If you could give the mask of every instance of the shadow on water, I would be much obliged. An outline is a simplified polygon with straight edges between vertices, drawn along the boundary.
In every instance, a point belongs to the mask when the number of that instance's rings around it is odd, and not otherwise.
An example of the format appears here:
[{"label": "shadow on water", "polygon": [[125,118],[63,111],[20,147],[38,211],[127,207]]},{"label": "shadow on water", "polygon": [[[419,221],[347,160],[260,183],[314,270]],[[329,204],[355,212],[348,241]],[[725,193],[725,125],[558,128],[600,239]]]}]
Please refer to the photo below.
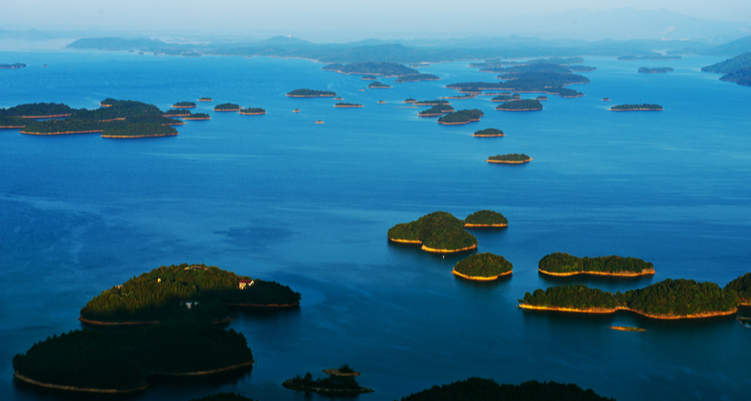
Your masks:
[{"label": "shadow on water", "polygon": [[299,305],[294,307],[274,308],[265,308],[257,307],[259,308],[245,307],[232,307],[232,316],[241,321],[244,320],[269,321],[283,319],[295,318],[300,315],[301,309]]}]

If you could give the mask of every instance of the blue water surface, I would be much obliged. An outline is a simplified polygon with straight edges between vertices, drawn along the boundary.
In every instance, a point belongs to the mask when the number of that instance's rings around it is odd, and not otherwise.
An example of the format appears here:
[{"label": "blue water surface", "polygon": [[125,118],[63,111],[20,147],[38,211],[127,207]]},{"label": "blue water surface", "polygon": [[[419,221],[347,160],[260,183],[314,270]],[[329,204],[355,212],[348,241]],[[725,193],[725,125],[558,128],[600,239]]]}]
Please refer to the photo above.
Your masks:
[{"label": "blue water surface", "polygon": [[[748,398],[751,333],[731,317],[699,321],[653,321],[626,313],[597,317],[524,312],[516,307],[525,292],[563,283],[582,283],[611,291],[639,288],[669,277],[726,283],[751,269],[751,89],[724,82],[699,68],[722,60],[695,56],[673,61],[620,62],[610,58],[587,57],[586,64],[597,66],[589,84],[573,86],[587,96],[569,100],[550,95],[540,113],[497,112],[489,97],[452,101],[456,109],[480,108],[486,115],[478,124],[443,127],[402,102],[406,98],[430,99],[456,94],[444,85],[464,81],[496,81],[495,76],[468,68],[469,61],[435,64],[421,71],[439,75],[442,81],[397,84],[391,89],[369,89],[361,78],[321,71],[321,64],[306,60],[228,57],[177,58],[124,53],[55,51],[49,52],[0,52],[0,62],[27,62],[25,70],[0,70],[0,108],[31,102],[61,102],[77,108],[96,108],[104,98],[139,100],[167,109],[176,102],[212,96],[214,103],[199,103],[196,112],[210,112],[212,120],[185,124],[177,137],[141,140],[107,140],[96,134],[46,137],[20,135],[18,130],[0,130],[0,393],[8,400],[54,400],[66,397],[13,384],[11,358],[45,337],[79,328],[79,309],[103,290],[164,264],[204,263],[258,278],[281,281],[303,295],[300,309],[268,312],[237,312],[231,327],[244,333],[258,362],[252,372],[227,379],[157,384],[132,400],[185,400],[219,391],[234,391],[261,401],[325,399],[281,388],[286,378],[348,363],[363,373],[358,382],[377,391],[358,397],[364,400],[394,400],[430,386],[480,375],[506,384],[545,379],[572,383],[616,399],[740,400]],[[450,269],[464,256],[435,256],[411,247],[388,244],[387,228],[440,209],[462,218],[480,208],[501,211],[510,221],[507,230],[474,230],[481,251],[501,254],[514,264],[513,277],[496,283],[472,283],[453,277]],[[655,277],[632,280],[574,278],[554,280],[538,276],[537,262],[556,250],[581,256],[628,255],[654,262]],[[362,109],[334,109],[334,99],[291,99],[284,94],[296,88],[331,90]],[[264,117],[211,112],[213,105],[227,101],[268,110]],[[522,152],[535,159],[523,166],[489,165],[487,155]],[[663,112],[612,113],[609,106],[621,103],[660,103]],[[472,132],[492,126],[504,130],[504,138],[473,139]],[[639,66],[675,68],[667,75],[636,74]],[[647,328],[645,333],[612,331],[611,324]]]}]

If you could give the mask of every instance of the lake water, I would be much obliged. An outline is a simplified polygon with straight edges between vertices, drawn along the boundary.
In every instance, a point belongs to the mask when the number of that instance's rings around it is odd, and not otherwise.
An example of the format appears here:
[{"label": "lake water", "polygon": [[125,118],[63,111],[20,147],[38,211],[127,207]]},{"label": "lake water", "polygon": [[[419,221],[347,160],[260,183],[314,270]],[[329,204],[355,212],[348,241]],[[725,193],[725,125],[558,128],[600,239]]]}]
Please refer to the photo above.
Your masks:
[{"label": "lake water", "polygon": [[[587,95],[573,100],[549,96],[541,113],[496,112],[489,97],[452,101],[456,109],[479,108],[486,113],[481,122],[464,126],[442,127],[401,102],[406,98],[429,99],[456,94],[443,85],[465,81],[495,81],[494,75],[468,68],[468,62],[435,64],[421,71],[440,75],[442,81],[398,84],[392,89],[369,90],[360,78],[321,71],[321,64],[303,60],[227,57],[186,58],[139,56],[125,52],[0,52],[0,62],[27,62],[27,69],[0,72],[0,108],[31,102],[62,102],[76,108],[96,108],[105,97],[150,102],[166,110],[173,103],[209,95],[215,102],[198,105],[197,112],[210,111],[214,104],[230,102],[267,109],[265,116],[212,113],[212,121],[186,123],[178,137],[127,141],[101,139],[98,134],[51,137],[23,136],[16,130],[0,131],[0,394],[8,400],[53,400],[65,397],[14,385],[11,358],[45,337],[79,328],[79,309],[103,290],[164,264],[204,263],[254,277],[280,281],[303,294],[300,309],[265,313],[237,312],[231,327],[244,333],[258,362],[252,372],[230,379],[158,384],[134,400],[185,400],[219,391],[234,391],[261,401],[325,399],[281,388],[286,378],[347,363],[363,373],[358,382],[377,391],[358,397],[363,400],[394,400],[430,386],[478,376],[512,384],[535,379],[575,383],[621,401],[649,399],[747,400],[750,385],[751,332],[731,317],[689,322],[652,321],[625,312],[601,317],[522,312],[516,305],[525,292],[561,283],[583,283],[612,291],[639,288],[669,277],[726,283],[751,269],[751,88],[720,82],[717,75],[699,72],[699,68],[722,59],[689,57],[676,61],[619,62],[613,59],[587,57],[586,64],[598,67],[589,84],[573,86]],[[510,220],[507,230],[476,231],[480,251],[501,254],[515,265],[510,279],[480,285],[453,277],[450,269],[463,256],[435,256],[411,247],[388,244],[386,229],[440,209],[461,218],[481,208],[500,211]],[[538,276],[537,263],[544,255],[558,251],[591,256],[618,254],[653,261],[657,274],[652,278],[632,280],[583,279],[553,280]],[[362,109],[335,109],[333,99],[290,99],[283,95],[296,88],[334,90],[347,101],[365,104]],[[491,165],[483,161],[488,155],[523,152],[535,159],[523,166]],[[607,108],[618,103],[660,103],[664,112],[612,113]],[[474,139],[471,133],[490,126],[504,130],[505,138]],[[640,66],[671,66],[676,71],[665,75],[636,74]],[[644,334],[609,330],[610,324],[645,327]]]}]

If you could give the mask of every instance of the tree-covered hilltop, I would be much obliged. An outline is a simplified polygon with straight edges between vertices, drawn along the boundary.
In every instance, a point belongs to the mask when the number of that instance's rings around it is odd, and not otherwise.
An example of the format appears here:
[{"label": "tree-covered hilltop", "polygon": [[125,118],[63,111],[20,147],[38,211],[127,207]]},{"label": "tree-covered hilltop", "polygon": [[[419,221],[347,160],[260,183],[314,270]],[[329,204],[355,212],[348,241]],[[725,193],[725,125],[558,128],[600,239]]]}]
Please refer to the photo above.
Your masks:
[{"label": "tree-covered hilltop", "polygon": [[241,107],[237,104],[231,103],[221,103],[223,104],[216,105],[213,110],[216,111],[240,111]]},{"label": "tree-covered hilltop", "polygon": [[86,133],[101,133],[104,129],[107,123],[94,120],[78,119],[67,118],[63,120],[27,121],[20,132],[25,134],[40,135],[65,134]]},{"label": "tree-covered hilltop", "polygon": [[203,372],[251,365],[254,361],[252,353],[243,334],[231,329],[227,331],[209,324],[195,325],[173,325],[169,324],[116,330],[76,330],[35,343],[25,354],[18,354],[13,359],[13,368],[17,375],[46,384],[91,389],[133,390],[145,388],[148,384],[146,378],[156,375],[177,375],[195,372]]},{"label": "tree-covered hilltop", "polygon": [[0,115],[0,129],[14,129],[23,128],[29,121],[22,119],[18,117],[8,117]]},{"label": "tree-covered hilltop", "polygon": [[343,102],[339,102],[335,104],[335,107],[340,108],[360,108],[364,106],[362,104]]},{"label": "tree-covered hilltop", "polygon": [[390,88],[393,86],[386,84],[382,83],[378,81],[374,81],[368,85],[368,88],[372,89],[375,88]]},{"label": "tree-covered hilltop", "polygon": [[396,242],[418,242],[423,245],[423,249],[428,248],[435,250],[453,251],[473,248],[477,246],[477,239],[465,230],[463,221],[446,212],[438,211],[421,217],[417,220],[409,223],[401,223],[389,229],[387,234],[389,239]]},{"label": "tree-covered hilltop", "polygon": [[418,114],[421,117],[428,117],[441,116],[444,114],[454,111],[454,108],[449,104],[445,104],[441,105],[437,105],[425,110],[420,111]]},{"label": "tree-covered hilltop", "polygon": [[241,109],[238,114],[245,115],[261,115],[266,114],[266,113],[265,109],[261,108],[256,108],[248,107],[250,108]]},{"label": "tree-covered hilltop", "polygon": [[502,130],[501,130],[494,128],[489,128],[485,129],[476,131],[473,135],[475,137],[501,137],[505,136],[505,135]]},{"label": "tree-covered hilltop", "polygon": [[196,398],[191,399],[190,401],[254,401],[254,400],[241,395],[230,392],[228,393],[220,393],[209,395],[204,397]]},{"label": "tree-covered hilltop", "polygon": [[552,94],[556,94],[565,86],[575,84],[585,84],[590,82],[589,79],[581,75],[570,73],[540,72],[523,72],[525,73],[505,74],[498,75],[498,78],[506,81],[501,84],[503,90],[510,90],[522,92],[535,92]]},{"label": "tree-covered hilltop", "polygon": [[305,98],[326,97],[336,97],[336,93],[332,91],[326,91],[306,89],[297,89],[292,91],[287,94],[288,97],[300,97]]},{"label": "tree-covered hilltop", "polygon": [[640,56],[632,55],[626,55],[618,57],[617,56],[617,60],[622,61],[631,61],[652,60],[679,60],[683,58],[678,55],[664,55],[657,53],[653,53],[645,55]]},{"label": "tree-covered hilltop", "polygon": [[504,94],[496,96],[491,99],[492,102],[506,102],[514,100],[520,100],[521,98],[520,94],[516,93],[514,94]]},{"label": "tree-covered hilltop", "polygon": [[734,82],[740,85],[747,86],[751,86],[751,66],[726,74],[720,78],[721,81]]},{"label": "tree-covered hilltop", "polygon": [[645,67],[641,67],[638,69],[638,73],[647,74],[663,74],[674,71],[674,69],[669,67],[663,67],[651,68]]},{"label": "tree-covered hilltop", "polygon": [[503,103],[497,106],[495,110],[508,111],[539,111],[543,109],[543,105],[539,100],[535,99],[523,99],[521,100],[514,100]]},{"label": "tree-covered hilltop", "polygon": [[[254,280],[252,285],[246,285],[241,289],[241,280],[252,280],[248,277],[237,275],[214,266],[180,264],[182,265],[163,266],[133,278],[120,285],[105,291],[88,302],[80,312],[83,319],[99,322],[142,322],[163,321],[175,319],[221,320],[228,315],[228,310],[220,304],[236,304],[262,306],[269,305],[297,305],[300,300],[300,294],[279,283]],[[198,301],[198,305],[192,304],[188,309],[186,302]]]},{"label": "tree-covered hilltop", "polygon": [[538,263],[539,270],[543,273],[599,273],[616,275],[621,274],[654,274],[654,267],[652,263],[637,258],[616,256],[591,257],[584,257],[580,258],[566,253],[560,253],[556,252],[545,256]]},{"label": "tree-covered hilltop", "polygon": [[147,123],[131,123],[127,124],[119,124],[109,125],[104,128],[102,134],[102,138],[136,138],[151,137],[174,136],[178,135],[177,130],[169,126],[159,124]]},{"label": "tree-covered hilltop", "polygon": [[440,100],[426,100],[418,101],[414,102],[415,105],[420,106],[431,106],[448,105],[450,104],[448,100],[438,99]]},{"label": "tree-covered hilltop", "polygon": [[331,395],[352,395],[373,392],[372,389],[361,387],[353,376],[330,375],[325,378],[313,379],[309,371],[302,377],[298,375],[283,382],[283,387],[289,389],[308,393],[313,392]]},{"label": "tree-covered hilltop", "polygon": [[503,163],[521,163],[530,161],[532,158],[525,154],[512,153],[514,154],[507,154],[501,155],[489,156],[487,160],[490,162]]},{"label": "tree-covered hilltop", "polygon": [[518,385],[510,384],[499,384],[491,379],[486,379],[471,377],[466,380],[440,386],[434,386],[402,398],[401,401],[503,401],[593,401],[615,401],[614,399],[600,396],[590,389],[585,390],[574,384],[565,384],[552,381],[548,382],[528,381]]},{"label": "tree-covered hilltop", "polygon": [[0,64],[0,69],[18,69],[27,67],[27,65],[23,63],[15,63],[13,64]]},{"label": "tree-covered hilltop", "polygon": [[412,82],[427,81],[437,81],[441,78],[435,75],[431,74],[418,73],[420,74],[414,74],[401,76],[397,78],[396,83]]},{"label": "tree-covered hilltop", "polygon": [[731,290],[735,291],[738,297],[740,304],[751,305],[751,273],[747,273],[733,280],[724,287],[725,290]]},{"label": "tree-covered hilltop", "polygon": [[66,117],[72,114],[75,110],[64,104],[50,103],[32,103],[28,104],[23,104],[5,109],[0,108],[0,116],[9,117],[32,118]]},{"label": "tree-covered hilltop", "polygon": [[746,52],[739,55],[721,62],[708,66],[703,67],[700,71],[707,72],[727,74],[746,68],[751,67],[751,52]]},{"label": "tree-covered hilltop", "polygon": [[329,71],[333,71],[345,74],[364,75],[379,75],[385,77],[397,77],[407,75],[412,75],[419,74],[419,71],[405,66],[401,64],[389,62],[358,62],[345,65],[339,64],[331,64],[324,67],[323,69]]},{"label": "tree-covered hilltop", "polygon": [[519,302],[522,306],[544,308],[564,308],[583,312],[595,310],[610,312],[620,309],[626,309],[652,318],[673,319],[731,314],[736,311],[739,299],[735,291],[729,288],[721,289],[717,284],[708,282],[701,283],[693,280],[680,279],[676,280],[667,279],[644,288],[614,294],[582,285],[567,285],[551,287],[544,291],[540,289],[536,290],[531,294],[527,292]]},{"label": "tree-covered hilltop", "polygon": [[464,221],[466,226],[475,226],[479,225],[494,226],[506,226],[508,222],[507,218],[501,214],[501,213],[489,210],[481,210],[471,214],[466,217]]},{"label": "tree-covered hilltop", "polygon": [[622,104],[620,105],[615,105],[610,108],[611,111],[662,111],[663,107],[657,104]]},{"label": "tree-covered hilltop", "polygon": [[475,109],[464,109],[466,110],[461,110],[447,114],[438,119],[438,123],[446,125],[453,125],[464,124],[472,122],[476,122],[480,120],[480,118],[484,116],[484,114],[481,110]]},{"label": "tree-covered hilltop", "polygon": [[454,266],[453,271],[459,275],[470,278],[494,278],[511,273],[513,267],[511,263],[507,261],[504,257],[490,253],[478,253],[470,256],[460,261]]}]

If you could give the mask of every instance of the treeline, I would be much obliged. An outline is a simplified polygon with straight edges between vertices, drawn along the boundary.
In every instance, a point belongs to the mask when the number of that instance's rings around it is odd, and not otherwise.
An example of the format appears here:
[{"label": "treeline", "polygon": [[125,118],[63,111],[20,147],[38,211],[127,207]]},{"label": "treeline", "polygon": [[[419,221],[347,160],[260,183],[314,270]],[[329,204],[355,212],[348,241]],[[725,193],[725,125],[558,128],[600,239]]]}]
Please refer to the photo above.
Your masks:
[{"label": "treeline", "polygon": [[747,273],[733,280],[724,287],[724,289],[728,290],[734,290],[736,293],[741,304],[751,304],[751,273]]},{"label": "treeline", "polygon": [[488,160],[493,161],[518,162],[525,162],[531,160],[531,157],[525,154],[512,153],[514,154],[509,154],[490,156],[489,155]]},{"label": "treeline", "polygon": [[379,81],[374,81],[368,85],[368,88],[391,88],[391,85],[386,84],[382,83]]},{"label": "treeline", "polygon": [[257,108],[248,107],[250,108],[241,109],[239,112],[241,114],[246,114],[253,115],[260,114],[264,114],[266,113],[265,109],[259,107]]},{"label": "treeline", "polygon": [[478,253],[470,256],[462,260],[455,265],[453,270],[466,276],[479,277],[493,277],[511,272],[513,267],[511,263],[501,256],[490,253]]},{"label": "treeline", "polygon": [[0,69],[18,69],[27,67],[27,65],[23,63],[15,63],[13,64],[0,64]]},{"label": "treeline", "polygon": [[448,124],[459,124],[471,122],[481,120],[479,119],[485,115],[481,110],[475,109],[466,109],[450,113],[445,115],[438,120],[439,123]]},{"label": "treeline", "polygon": [[539,100],[535,99],[523,99],[521,100],[514,100],[503,103],[497,106],[495,110],[521,111],[538,111],[543,109],[543,105]]},{"label": "treeline", "polygon": [[569,254],[556,252],[545,256],[539,261],[538,265],[539,269],[545,272],[560,273],[584,272],[619,273],[623,272],[640,273],[644,271],[654,271],[654,267],[652,263],[637,258],[616,256],[590,257],[584,257],[580,258]]},{"label": "treeline", "polygon": [[160,374],[177,374],[212,370],[252,362],[253,356],[244,335],[231,329],[226,331],[212,325],[159,325],[118,330],[76,330],[35,343],[26,353],[16,355],[12,360],[13,369],[19,374],[44,383],[85,388],[127,390],[145,386],[147,377]]},{"label": "treeline", "polygon": [[[109,125],[105,127],[102,133],[102,137],[114,138],[147,137],[174,136],[178,134],[177,130],[169,126],[158,123],[137,123],[133,123]],[[148,116],[146,119],[150,119]]]},{"label": "treeline", "polygon": [[73,113],[75,110],[64,104],[52,103],[31,103],[29,104],[23,104],[5,109],[0,107],[0,116],[7,117],[12,117],[27,118],[34,117],[57,116],[67,116]]},{"label": "treeline", "polygon": [[620,105],[616,105],[612,106],[610,110],[615,111],[641,111],[645,110],[652,111],[659,111],[663,110],[663,107],[657,104],[624,104]]},{"label": "treeline", "polygon": [[506,102],[514,100],[520,100],[521,98],[520,94],[516,93],[512,94],[504,94],[496,96],[491,99],[492,102]]},{"label": "treeline", "polygon": [[195,102],[185,101],[174,103],[172,107],[181,108],[193,108],[197,106]]},{"label": "treeline", "polygon": [[409,223],[404,223],[398,224],[388,230],[387,237],[393,240],[414,241],[420,241],[424,246],[435,249],[448,250],[455,250],[467,248],[477,245],[477,238],[465,230],[463,221],[446,212],[438,211],[421,217],[417,220]]},{"label": "treeline", "polygon": [[496,401],[504,400],[527,401],[553,400],[558,401],[614,401],[614,399],[600,396],[590,389],[584,390],[574,384],[567,384],[552,382],[527,381],[518,385],[508,384],[500,385],[492,379],[485,379],[472,377],[466,380],[455,382],[447,385],[437,386],[414,393],[401,399],[401,401],[455,401],[459,400]]},{"label": "treeline", "polygon": [[464,223],[467,224],[482,224],[491,225],[508,224],[507,218],[501,214],[501,213],[489,210],[480,210],[469,215],[465,218]]},{"label": "treeline", "polygon": [[437,81],[441,78],[432,74],[418,73],[420,74],[413,74],[401,76],[395,81],[398,83],[410,82],[429,81]]},{"label": "treeline", "polygon": [[216,111],[238,111],[242,108],[237,104],[231,103],[221,103],[223,104],[216,105],[213,110]]},{"label": "treeline", "polygon": [[288,97],[335,97],[336,93],[332,91],[326,91],[306,89],[297,89],[292,91],[287,94]]}]

